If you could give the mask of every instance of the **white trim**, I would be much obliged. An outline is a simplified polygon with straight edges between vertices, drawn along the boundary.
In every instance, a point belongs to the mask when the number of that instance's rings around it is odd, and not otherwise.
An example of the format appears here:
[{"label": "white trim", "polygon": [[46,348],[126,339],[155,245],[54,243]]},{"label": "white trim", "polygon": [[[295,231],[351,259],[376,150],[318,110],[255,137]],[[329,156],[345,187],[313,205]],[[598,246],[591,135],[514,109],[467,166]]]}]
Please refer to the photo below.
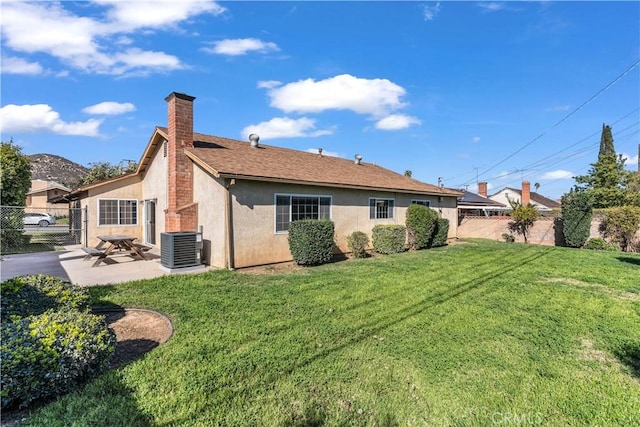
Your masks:
[{"label": "white trim", "polygon": [[283,231],[277,231],[277,197],[282,196],[289,197],[289,222],[291,222],[291,206],[291,197],[317,197],[319,205],[320,207],[320,198],[329,198],[329,219],[333,219],[333,195],[326,195],[294,193],[274,193],[273,203],[274,211],[273,223],[274,225],[274,234],[283,235],[287,235],[289,230]]},{"label": "white trim", "polygon": [[[97,227],[124,227],[139,226],[139,208],[140,202],[136,199],[114,198],[99,198],[95,201],[97,201]],[[113,224],[100,224],[100,212],[101,214],[100,201],[114,200],[119,201],[131,201],[135,202],[136,206],[135,223],[129,224],[119,224],[121,223]],[[118,204],[118,216],[117,220],[120,222],[119,203]]]},{"label": "white trim", "polygon": [[[368,209],[369,211],[368,216],[370,221],[389,220],[395,220],[395,198],[372,197],[369,197]],[[389,217],[385,218],[371,218],[371,202],[372,200],[379,201],[391,201],[393,202],[393,206],[391,210],[391,214]],[[376,211],[376,217],[377,215],[377,209]]]}]

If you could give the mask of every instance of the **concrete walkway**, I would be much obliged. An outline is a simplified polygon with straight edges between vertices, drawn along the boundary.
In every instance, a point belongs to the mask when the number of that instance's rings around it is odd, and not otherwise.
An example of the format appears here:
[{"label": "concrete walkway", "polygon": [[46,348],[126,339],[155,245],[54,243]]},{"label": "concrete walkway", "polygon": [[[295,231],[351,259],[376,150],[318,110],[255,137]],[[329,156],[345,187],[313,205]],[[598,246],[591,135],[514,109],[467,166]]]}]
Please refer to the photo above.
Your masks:
[{"label": "concrete walkway", "polygon": [[155,248],[147,252],[148,259],[144,261],[131,257],[127,254],[112,256],[96,267],[91,267],[95,260],[84,260],[86,253],[82,250],[80,245],[67,246],[64,251],[57,251],[12,255],[3,255],[0,264],[0,282],[16,276],[42,274],[59,277],[81,286],[112,284],[135,280],[159,277],[163,275],[202,272],[208,270],[205,266],[194,268],[174,270],[170,272],[163,268],[160,262],[159,248]]}]

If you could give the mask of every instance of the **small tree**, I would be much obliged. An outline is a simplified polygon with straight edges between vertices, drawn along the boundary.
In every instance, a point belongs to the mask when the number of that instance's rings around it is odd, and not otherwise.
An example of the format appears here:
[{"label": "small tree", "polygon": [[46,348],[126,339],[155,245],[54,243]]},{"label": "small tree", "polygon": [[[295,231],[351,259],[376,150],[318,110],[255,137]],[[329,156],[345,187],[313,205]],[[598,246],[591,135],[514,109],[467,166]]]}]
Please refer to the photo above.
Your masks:
[{"label": "small tree", "polygon": [[508,227],[510,231],[523,236],[525,243],[528,243],[528,239],[529,231],[539,217],[539,212],[530,203],[525,206],[521,204],[519,200],[508,200],[512,208],[511,216],[512,220],[509,222]]},{"label": "small tree", "polygon": [[26,201],[26,196],[31,184],[31,175],[29,158],[21,153],[21,148],[15,145],[11,142],[2,142],[0,149],[0,205],[5,206],[24,206]]},{"label": "small tree", "polygon": [[634,237],[640,228],[640,207],[632,206],[622,206],[624,207],[611,208],[606,210],[604,220],[601,226],[601,232],[603,236],[620,245],[623,251],[633,251],[633,245]]},{"label": "small tree", "polygon": [[592,215],[592,205],[590,200],[585,192],[573,189],[562,197],[561,205],[562,219],[562,228],[566,246],[578,248],[583,246],[589,237]]}]

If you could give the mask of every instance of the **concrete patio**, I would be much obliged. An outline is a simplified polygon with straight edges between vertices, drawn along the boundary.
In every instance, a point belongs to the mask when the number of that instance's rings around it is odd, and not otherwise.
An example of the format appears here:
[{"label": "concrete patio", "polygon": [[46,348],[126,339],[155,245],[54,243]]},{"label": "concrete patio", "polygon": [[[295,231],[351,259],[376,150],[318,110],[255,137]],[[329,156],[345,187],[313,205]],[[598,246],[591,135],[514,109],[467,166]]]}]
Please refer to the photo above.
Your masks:
[{"label": "concrete patio", "polygon": [[87,286],[112,284],[135,280],[159,277],[164,275],[203,272],[209,267],[185,268],[169,271],[161,265],[159,248],[154,248],[146,254],[148,259],[144,261],[136,259],[125,253],[110,257],[98,266],[92,267],[95,259],[85,260],[86,253],[82,250],[80,245],[66,246],[65,250],[27,254],[3,255],[0,264],[0,282],[16,276],[42,274],[60,277],[80,286]]}]

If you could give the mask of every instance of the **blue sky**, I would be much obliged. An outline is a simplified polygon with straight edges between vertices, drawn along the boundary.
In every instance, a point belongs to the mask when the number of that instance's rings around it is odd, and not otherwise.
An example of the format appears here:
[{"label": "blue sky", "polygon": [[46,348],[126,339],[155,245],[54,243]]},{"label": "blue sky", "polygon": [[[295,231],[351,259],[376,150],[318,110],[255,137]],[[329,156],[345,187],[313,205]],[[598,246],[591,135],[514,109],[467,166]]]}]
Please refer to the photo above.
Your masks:
[{"label": "blue sky", "polygon": [[167,125],[165,96],[174,91],[195,96],[194,117],[196,132],[246,140],[248,133],[259,133],[262,143],[302,150],[314,150],[351,159],[354,155],[401,173],[411,169],[414,178],[434,184],[440,179],[446,187],[476,189],[476,180],[488,181],[490,194],[506,186],[519,187],[523,178],[539,185],[539,193],[557,199],[574,184],[572,176],[584,174],[596,159],[602,123],[612,125],[616,150],[628,157],[629,168],[637,168],[640,119],[640,2],[263,2],[161,1],[147,2],[98,0],[71,2],[2,2],[1,125],[2,141],[13,140],[26,154],[45,153],[60,155],[83,165],[139,159],[156,125]]}]

